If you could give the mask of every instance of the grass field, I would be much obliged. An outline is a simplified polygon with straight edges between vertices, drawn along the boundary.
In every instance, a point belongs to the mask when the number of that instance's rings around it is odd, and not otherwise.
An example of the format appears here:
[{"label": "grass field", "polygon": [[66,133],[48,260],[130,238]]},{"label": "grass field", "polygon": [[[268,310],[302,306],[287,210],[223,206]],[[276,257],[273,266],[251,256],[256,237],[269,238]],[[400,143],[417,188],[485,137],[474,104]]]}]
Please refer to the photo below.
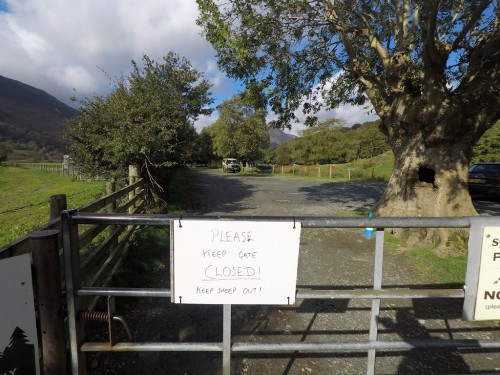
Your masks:
[{"label": "grass field", "polygon": [[[68,208],[78,208],[104,195],[105,191],[105,181],[92,181],[88,182],[76,181],[69,177],[55,175],[44,172],[12,167],[0,167],[0,247],[48,222],[49,214],[49,197],[58,194],[67,194]],[[441,282],[448,283],[462,283],[466,265],[466,257],[443,257],[436,255],[432,249],[414,249],[407,251],[407,256],[421,269]],[[170,198],[168,204],[168,214],[184,214],[185,190],[181,187],[185,186],[187,177],[185,173],[177,173],[172,182]],[[391,159],[387,158],[376,167],[376,178],[389,174],[392,169]],[[351,167],[366,170],[361,162],[340,166],[345,170]],[[386,245],[393,248],[398,247],[397,241],[386,235]],[[158,234],[155,228],[149,228],[144,235],[156,238]],[[159,207],[156,213],[166,213],[166,207]]]},{"label": "grass field", "polygon": [[49,221],[49,196],[60,194],[66,194],[68,208],[77,208],[98,198],[105,194],[105,181],[77,181],[69,177],[51,174],[44,172],[12,167],[0,167],[0,247],[12,241]]},{"label": "grass field", "polygon": [[[295,177],[319,179],[326,179],[336,181],[346,181],[350,180],[354,181],[375,180],[388,181],[391,175],[394,163],[394,158],[392,152],[388,152],[369,159],[365,159],[348,163],[340,164],[308,165],[275,165],[272,170],[275,176],[288,177]],[[258,169],[248,171],[244,169],[242,174],[250,174],[259,173]],[[270,167],[267,167],[267,174],[271,171]]]}]

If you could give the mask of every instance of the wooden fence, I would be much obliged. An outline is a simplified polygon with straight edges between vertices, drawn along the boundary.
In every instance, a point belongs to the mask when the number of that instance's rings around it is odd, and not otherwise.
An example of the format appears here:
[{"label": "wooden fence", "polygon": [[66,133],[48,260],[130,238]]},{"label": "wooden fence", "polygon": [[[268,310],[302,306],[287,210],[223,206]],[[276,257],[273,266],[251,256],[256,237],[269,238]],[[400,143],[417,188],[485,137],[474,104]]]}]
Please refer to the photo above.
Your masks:
[{"label": "wooden fence", "polygon": [[40,163],[18,162],[8,162],[7,164],[14,167],[23,168],[27,169],[40,171],[48,173],[61,175],[68,176],[72,177],[78,180],[87,180],[91,179],[96,180],[103,179],[98,176],[91,177],[81,172],[78,167],[71,163]]},{"label": "wooden fence", "polygon": [[244,167],[247,169],[254,169],[258,171],[266,173],[292,176],[329,179],[355,180],[358,179],[367,179],[374,178],[374,170],[372,167],[368,168],[364,168],[356,166],[344,168],[334,164],[314,165],[305,165],[293,164],[291,165],[258,165],[254,167]]},{"label": "wooden fence", "polygon": [[[64,264],[62,252],[61,224],[60,215],[61,211],[66,210],[66,195],[57,195],[50,198],[50,221],[32,232],[0,248],[0,260],[18,255],[31,254],[34,278],[35,303],[41,335],[40,342],[42,357],[41,369],[44,374],[62,375],[67,373],[66,352],[67,345],[64,308],[65,285],[60,281],[64,279]],[[137,227],[133,226],[117,226],[95,225],[82,228],[78,235],[82,263],[80,264],[86,287],[106,287],[127,253],[129,239]],[[107,196],[75,210],[80,212],[133,213],[143,213],[146,202],[146,192],[143,181],[138,179],[136,169],[132,168],[129,172],[129,185],[115,192],[115,182],[107,183]],[[84,311],[92,311],[96,306],[97,298],[85,301]]]}]

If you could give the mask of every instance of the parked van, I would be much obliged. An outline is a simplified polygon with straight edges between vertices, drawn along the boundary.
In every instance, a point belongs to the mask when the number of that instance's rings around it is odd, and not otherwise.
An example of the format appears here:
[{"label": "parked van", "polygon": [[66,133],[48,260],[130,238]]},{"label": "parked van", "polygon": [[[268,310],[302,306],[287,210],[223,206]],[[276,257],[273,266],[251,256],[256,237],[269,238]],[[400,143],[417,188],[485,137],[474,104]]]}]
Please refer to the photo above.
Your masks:
[{"label": "parked van", "polygon": [[224,158],[222,162],[222,168],[223,172],[239,172],[241,171],[241,167],[237,159],[231,158]]}]

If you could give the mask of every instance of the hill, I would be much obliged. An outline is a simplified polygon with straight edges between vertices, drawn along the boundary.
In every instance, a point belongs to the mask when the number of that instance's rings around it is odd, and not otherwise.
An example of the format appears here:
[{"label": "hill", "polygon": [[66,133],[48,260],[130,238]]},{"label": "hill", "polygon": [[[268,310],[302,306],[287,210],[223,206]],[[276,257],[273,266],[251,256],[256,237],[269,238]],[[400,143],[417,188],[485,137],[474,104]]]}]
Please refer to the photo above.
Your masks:
[{"label": "hill", "polygon": [[0,144],[10,149],[9,159],[14,159],[21,154],[27,154],[22,151],[33,151],[38,152],[42,151],[46,155],[52,152],[61,153],[64,147],[63,130],[65,120],[75,115],[76,110],[61,102],[46,92],[18,81],[0,76]]},{"label": "hill", "polygon": [[270,137],[270,142],[271,146],[276,146],[280,144],[284,143],[295,138],[297,138],[297,136],[290,134],[286,133],[280,129],[269,129],[268,133]]}]

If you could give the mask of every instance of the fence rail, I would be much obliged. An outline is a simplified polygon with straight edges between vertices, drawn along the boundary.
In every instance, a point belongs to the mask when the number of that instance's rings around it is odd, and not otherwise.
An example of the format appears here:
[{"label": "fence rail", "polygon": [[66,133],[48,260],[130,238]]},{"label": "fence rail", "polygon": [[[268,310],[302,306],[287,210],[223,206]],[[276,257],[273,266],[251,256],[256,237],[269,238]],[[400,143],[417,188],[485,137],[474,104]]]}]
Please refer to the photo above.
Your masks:
[{"label": "fence rail", "polygon": [[79,168],[72,163],[68,164],[64,163],[58,163],[20,162],[16,162],[12,161],[7,163],[9,166],[28,169],[54,174],[62,175],[72,177],[78,180],[98,180],[103,179],[98,176],[91,177],[81,172]]},{"label": "fence rail", "polygon": [[[0,259],[26,254],[32,255],[33,267],[36,276],[34,280],[36,293],[35,299],[40,329],[44,333],[41,338],[42,366],[45,374],[63,375],[67,373],[65,356],[67,340],[65,316],[61,313],[64,309],[56,304],[63,300],[65,286],[64,262],[62,248],[62,229],[60,212],[67,209],[65,195],[51,196],[50,222],[10,243],[0,247]],[[81,244],[82,257],[86,259],[82,266],[86,272],[89,286],[105,287],[126,254],[130,237],[137,227],[131,226],[124,228],[98,224],[100,225],[83,226],[75,234]],[[129,211],[138,214],[144,211],[146,200],[146,192],[143,180],[137,180],[136,175],[128,176],[132,184],[114,192],[114,184],[108,184],[108,195],[76,210],[74,212],[96,213],[102,211],[120,213]],[[83,306],[90,311],[95,306],[98,297],[86,299]]]},{"label": "fence rail", "polygon": [[[500,348],[500,341],[496,340],[416,339],[417,340],[381,341],[378,337],[378,319],[381,298],[397,299],[464,298],[464,319],[471,319],[473,312],[472,302],[474,298],[473,285],[477,285],[476,277],[479,251],[469,251],[469,264],[474,266],[467,270],[466,283],[469,287],[452,289],[430,288],[415,289],[397,288],[382,288],[384,240],[384,228],[471,228],[469,250],[476,250],[481,246],[479,235],[486,226],[500,226],[500,217],[422,218],[390,218],[276,217],[192,216],[186,217],[166,215],[116,215],[67,211],[63,215],[63,228],[66,274],[66,282],[68,286],[68,311],[71,328],[70,332],[71,355],[73,374],[86,375],[85,360],[85,352],[164,351],[211,351],[222,352],[222,367],[224,375],[230,375],[230,361],[232,353],[267,353],[312,352],[319,353],[339,351],[364,351],[368,353],[366,374],[374,374],[376,354],[378,350],[406,350],[414,348],[469,348],[496,349]],[[110,327],[110,342],[84,342],[83,323],[78,316],[83,298],[91,296],[107,296],[109,306],[114,306],[114,299],[119,297],[156,298],[171,298],[171,289],[111,288],[84,287],[81,283],[78,243],[74,234],[77,230],[78,225],[90,224],[99,225],[141,225],[172,226],[173,220],[193,220],[222,220],[241,221],[246,220],[271,222],[292,221],[300,222],[303,228],[376,228],[374,259],[373,284],[371,288],[353,288],[348,290],[303,288],[297,287],[297,298],[304,299],[368,299],[372,301],[368,326],[368,340],[335,342],[260,343],[232,342],[231,333],[231,305],[223,305],[223,325],[222,342],[195,342],[189,343],[167,342],[117,342]],[[108,322],[111,328],[113,324],[111,313]]]}]

